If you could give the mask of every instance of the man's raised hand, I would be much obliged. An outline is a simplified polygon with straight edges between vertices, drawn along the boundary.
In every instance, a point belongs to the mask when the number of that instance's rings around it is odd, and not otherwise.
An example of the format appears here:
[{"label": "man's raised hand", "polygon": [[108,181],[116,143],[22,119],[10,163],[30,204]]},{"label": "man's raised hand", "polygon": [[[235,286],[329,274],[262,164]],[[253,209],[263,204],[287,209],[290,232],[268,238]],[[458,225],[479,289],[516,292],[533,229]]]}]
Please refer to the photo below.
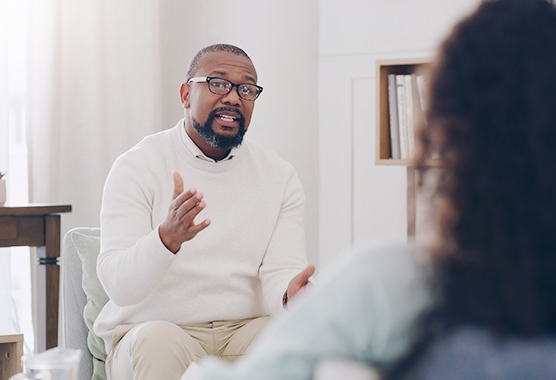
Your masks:
[{"label": "man's raised hand", "polygon": [[198,233],[210,225],[210,220],[207,219],[196,225],[194,219],[204,208],[206,204],[203,200],[203,194],[194,189],[190,189],[184,192],[183,180],[180,174],[174,171],[172,174],[174,182],[174,191],[167,218],[159,227],[159,235],[164,245],[173,253],[177,253],[183,242],[193,239]]},{"label": "man's raised hand", "polygon": [[292,279],[289,284],[286,292],[283,299],[284,307],[287,301],[293,297],[305,288],[309,282],[309,278],[314,274],[315,270],[315,265],[308,265],[305,269]]}]

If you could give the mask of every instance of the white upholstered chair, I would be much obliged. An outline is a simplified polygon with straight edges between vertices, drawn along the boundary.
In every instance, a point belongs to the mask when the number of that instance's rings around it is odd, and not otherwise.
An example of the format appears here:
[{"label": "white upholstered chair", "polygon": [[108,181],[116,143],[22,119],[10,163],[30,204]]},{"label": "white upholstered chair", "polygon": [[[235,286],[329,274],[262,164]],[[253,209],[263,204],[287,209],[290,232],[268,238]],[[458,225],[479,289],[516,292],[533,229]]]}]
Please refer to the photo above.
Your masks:
[{"label": "white upholstered chair", "polygon": [[[79,380],[90,380],[93,375],[93,356],[87,345],[89,329],[85,323],[84,312],[88,299],[84,288],[83,265],[87,263],[82,260],[83,255],[94,255],[88,264],[96,263],[96,254],[98,256],[100,231],[98,228],[89,228],[79,227],[68,231],[63,239],[61,261],[61,276],[62,280],[61,291],[61,302],[62,308],[60,345],[65,348],[80,349],[82,353],[82,357],[79,372]],[[96,269],[93,274],[96,276]]]}]

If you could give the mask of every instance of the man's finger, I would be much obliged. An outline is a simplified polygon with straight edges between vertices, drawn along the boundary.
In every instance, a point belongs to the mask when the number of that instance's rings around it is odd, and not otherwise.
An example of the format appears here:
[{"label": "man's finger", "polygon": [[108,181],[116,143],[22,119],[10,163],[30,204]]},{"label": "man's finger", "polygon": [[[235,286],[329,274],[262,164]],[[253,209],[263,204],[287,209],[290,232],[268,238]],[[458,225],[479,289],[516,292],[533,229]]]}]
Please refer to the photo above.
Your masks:
[{"label": "man's finger", "polygon": [[176,199],[184,190],[183,180],[180,174],[176,171],[175,170],[172,174],[174,182],[174,191],[173,195],[172,200]]},{"label": "man's finger", "polygon": [[296,278],[299,285],[302,286],[306,284],[311,276],[314,274],[315,270],[315,266],[313,265],[308,265]]},{"label": "man's finger", "polygon": [[314,274],[315,270],[315,266],[313,265],[308,265],[307,267],[291,280],[289,288],[290,291],[290,289],[295,292],[304,287],[307,283],[310,277]]},{"label": "man's finger", "polygon": [[197,215],[205,208],[206,204],[203,200],[195,203],[190,207],[186,206],[191,200],[189,200],[183,204],[178,211],[177,216],[178,220],[182,223],[188,224],[192,223]]},{"label": "man's finger", "polygon": [[189,189],[188,191],[184,192],[177,197],[173,202],[173,206],[176,213],[176,218],[180,219],[184,218],[188,212],[189,212],[201,203],[203,198],[203,194],[199,192],[195,189]]},{"label": "man's finger", "polygon": [[192,232],[196,235],[200,232],[206,228],[210,225],[210,221],[211,220],[207,219],[205,220],[199,224],[192,227],[190,230]]},{"label": "man's finger", "polygon": [[290,299],[292,298],[305,287],[308,283],[309,278],[314,274],[315,270],[315,265],[309,265],[291,280],[288,286],[286,294],[287,294],[286,303],[288,298]]}]

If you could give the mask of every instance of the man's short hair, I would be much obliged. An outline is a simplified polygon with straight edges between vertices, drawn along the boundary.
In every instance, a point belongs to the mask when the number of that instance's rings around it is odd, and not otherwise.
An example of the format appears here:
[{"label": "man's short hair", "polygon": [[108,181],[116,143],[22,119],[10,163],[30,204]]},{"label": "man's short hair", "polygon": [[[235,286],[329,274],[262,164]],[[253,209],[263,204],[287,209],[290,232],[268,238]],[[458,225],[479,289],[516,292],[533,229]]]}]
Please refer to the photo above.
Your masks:
[{"label": "man's short hair", "polygon": [[202,57],[206,54],[212,52],[229,52],[238,55],[243,56],[248,59],[251,60],[245,51],[240,48],[233,45],[225,44],[214,44],[203,48],[196,53],[191,60],[188,66],[186,74],[186,82],[195,76],[196,71],[199,69],[199,63]]}]

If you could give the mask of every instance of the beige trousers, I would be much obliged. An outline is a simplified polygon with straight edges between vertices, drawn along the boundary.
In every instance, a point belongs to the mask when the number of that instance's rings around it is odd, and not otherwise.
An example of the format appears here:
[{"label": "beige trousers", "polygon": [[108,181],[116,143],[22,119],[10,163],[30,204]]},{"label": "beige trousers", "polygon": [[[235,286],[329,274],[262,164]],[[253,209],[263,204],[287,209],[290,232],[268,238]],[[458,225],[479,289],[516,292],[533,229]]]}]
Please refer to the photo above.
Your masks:
[{"label": "beige trousers", "polygon": [[209,355],[217,356],[232,362],[245,353],[249,346],[259,334],[270,318],[269,316],[251,319],[221,322],[214,322],[195,327],[179,326],[166,321],[153,321],[132,325],[118,326],[114,332],[112,349],[107,358],[106,369],[108,380],[179,380],[191,362],[195,361],[204,356]]}]

